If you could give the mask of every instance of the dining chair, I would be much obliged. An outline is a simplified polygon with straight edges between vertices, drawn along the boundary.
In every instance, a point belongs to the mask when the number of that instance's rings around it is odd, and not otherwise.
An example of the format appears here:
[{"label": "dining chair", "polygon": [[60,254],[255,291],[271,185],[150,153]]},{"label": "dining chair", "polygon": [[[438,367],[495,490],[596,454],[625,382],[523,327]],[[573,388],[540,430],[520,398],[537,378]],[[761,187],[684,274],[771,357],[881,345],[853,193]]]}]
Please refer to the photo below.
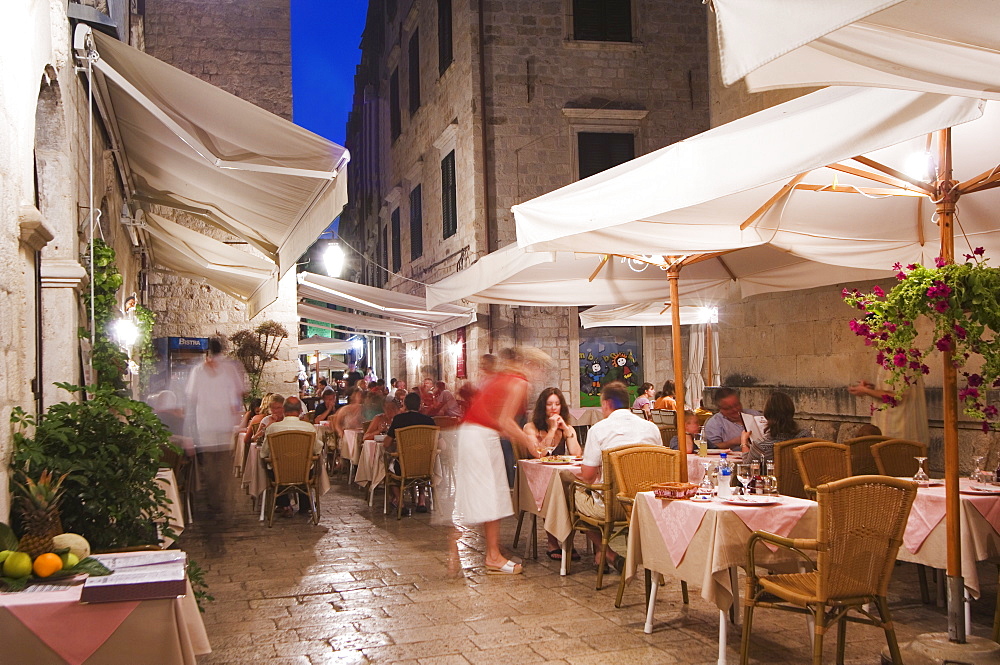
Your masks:
[{"label": "dining chair", "polygon": [[285,431],[267,435],[271,454],[265,461],[269,464],[272,472],[268,478],[268,527],[272,527],[277,497],[293,493],[304,495],[311,500],[311,515],[313,524],[318,524],[320,505],[314,466],[319,457],[313,454],[313,447],[316,436],[314,432],[292,431]]},{"label": "dining chair", "polygon": [[[600,482],[589,484],[577,479],[569,487],[569,506],[573,530],[587,533],[595,531],[600,532],[601,540],[599,559],[603,564],[597,566],[596,590],[601,590],[606,557],[609,544],[612,538],[623,532],[628,525],[628,517],[622,504],[617,499],[617,485],[609,456],[612,451],[635,446],[640,444],[627,444],[612,449],[602,450],[602,478]],[[576,504],[576,493],[578,488],[601,500],[605,508],[603,516],[595,517],[580,511]],[[563,561],[567,574],[569,571],[569,561]]]},{"label": "dining chair", "polygon": [[879,474],[896,477],[911,477],[916,474],[919,466],[914,457],[927,457],[927,445],[919,442],[903,439],[889,439],[870,446]]},{"label": "dining chair", "polygon": [[[822,664],[824,634],[836,623],[837,629],[837,663],[843,663],[847,620],[875,626],[884,630],[893,664],[902,662],[886,598],[887,589],[916,491],[915,483],[890,477],[865,475],[850,477],[817,487],[817,535],[815,539],[793,539],[755,530],[748,541],[746,591],[740,664],[747,665],[755,608],[764,607],[810,615],[814,623],[812,661],[814,665]],[[792,551],[814,567],[813,571],[757,576],[755,547],[760,543]],[[866,606],[869,602],[875,605],[877,617]],[[814,561],[807,555],[809,551],[817,553]],[[861,615],[848,617],[851,610]]]},{"label": "dining chair", "polygon": [[794,447],[792,452],[795,456],[805,490],[807,494],[813,495],[819,485],[838,480],[851,476],[851,450],[847,445],[830,442],[820,441]]},{"label": "dining chair", "polygon": [[[400,496],[397,502],[397,520],[401,519],[404,502],[403,497],[407,489],[415,491],[417,487],[424,487],[432,491],[434,454],[440,429],[436,426],[424,425],[416,425],[395,429],[396,452],[385,452],[386,469],[385,492],[383,514],[387,513],[389,486],[400,486]],[[394,462],[398,462],[399,473],[393,470]]]},{"label": "dining chair", "polygon": [[801,498],[810,498],[806,493],[798,464],[793,452],[796,447],[814,442],[825,441],[818,438],[805,437],[776,442],[773,447],[774,473],[777,480],[779,494]]},{"label": "dining chair", "polygon": [[890,439],[891,437],[879,435],[870,435],[848,439],[842,442],[851,449],[851,462],[852,470],[855,475],[878,475],[879,473],[871,451],[871,446],[876,443]]},{"label": "dining chair", "polygon": [[[667,449],[662,446],[637,445],[621,449],[612,450],[608,456],[614,475],[617,491],[616,498],[625,510],[627,518],[630,522],[636,493],[651,490],[654,484],[666,482],[681,482],[681,467],[686,464],[686,455],[676,450]],[[620,608],[626,583],[625,575],[621,574],[615,606]],[[682,581],[681,586],[684,605],[689,603],[688,591],[686,582]],[[647,569],[647,587],[652,580]]]}]

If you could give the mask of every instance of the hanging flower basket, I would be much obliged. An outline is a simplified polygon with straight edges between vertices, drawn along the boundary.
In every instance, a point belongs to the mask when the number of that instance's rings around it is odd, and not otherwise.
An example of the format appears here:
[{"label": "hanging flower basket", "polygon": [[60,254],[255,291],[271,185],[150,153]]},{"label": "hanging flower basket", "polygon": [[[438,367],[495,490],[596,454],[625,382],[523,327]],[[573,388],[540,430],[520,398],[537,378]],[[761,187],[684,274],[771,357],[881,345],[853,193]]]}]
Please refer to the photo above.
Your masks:
[{"label": "hanging flower basket", "polygon": [[[1000,329],[1000,269],[988,267],[983,248],[976,248],[973,253],[965,255],[966,263],[947,263],[939,257],[932,268],[913,263],[905,267],[895,264],[898,283],[887,293],[876,285],[870,293],[843,290],[844,300],[864,313],[850,322],[851,329],[877,350],[876,362],[892,373],[887,382],[900,392],[913,384],[918,375],[929,373],[926,358],[931,351],[951,352],[954,365],[961,373],[958,397],[964,404],[964,413],[983,422],[983,432],[998,424],[998,406],[987,403],[987,389],[1000,387],[1000,340],[995,336]],[[930,342],[921,346],[915,322],[921,316],[927,317],[933,325]],[[976,364],[981,357],[983,367],[977,372],[962,371],[969,363]],[[897,398],[887,394],[881,408],[895,406]]]}]

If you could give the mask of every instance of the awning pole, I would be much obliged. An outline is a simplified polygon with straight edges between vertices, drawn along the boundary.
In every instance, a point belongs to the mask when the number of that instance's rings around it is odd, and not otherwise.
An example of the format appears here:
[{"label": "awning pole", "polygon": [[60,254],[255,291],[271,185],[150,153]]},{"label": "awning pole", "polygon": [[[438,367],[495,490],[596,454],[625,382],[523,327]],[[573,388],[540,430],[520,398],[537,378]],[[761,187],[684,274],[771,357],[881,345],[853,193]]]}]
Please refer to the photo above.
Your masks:
[{"label": "awning pole", "polygon": [[[687,438],[684,430],[685,414],[685,396],[683,375],[680,312],[678,279],[680,266],[673,266],[667,270],[670,292],[672,325],[671,329],[673,364],[675,388],[675,401],[676,427],[678,439],[678,448],[683,454],[686,449]],[[687,482],[688,478],[686,462],[681,462],[680,467],[680,482]]]},{"label": "awning pole", "polygon": [[[961,565],[961,527],[960,516],[957,381],[957,371],[953,363],[952,351],[944,351],[942,355],[942,395],[946,506],[946,527],[948,594],[948,629],[950,642],[965,643],[964,600],[965,588]],[[938,131],[939,170],[935,197],[940,235],[940,256],[948,263],[954,263],[954,242],[953,221],[958,195],[956,183],[952,181],[951,129]]]}]

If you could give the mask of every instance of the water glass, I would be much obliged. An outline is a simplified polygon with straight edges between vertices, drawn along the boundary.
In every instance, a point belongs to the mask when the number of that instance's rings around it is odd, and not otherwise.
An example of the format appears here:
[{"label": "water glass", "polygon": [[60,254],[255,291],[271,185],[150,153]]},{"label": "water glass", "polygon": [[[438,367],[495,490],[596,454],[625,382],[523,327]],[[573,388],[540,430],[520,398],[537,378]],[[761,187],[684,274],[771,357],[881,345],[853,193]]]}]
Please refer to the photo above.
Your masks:
[{"label": "water glass", "polygon": [[974,468],[970,475],[970,480],[975,483],[986,482],[986,479],[982,467],[985,457],[983,456],[973,456]]},{"label": "water glass", "polygon": [[928,458],[924,456],[915,456],[914,458],[918,463],[918,470],[912,479],[919,484],[927,485],[930,481],[930,478],[924,468],[924,463]]}]

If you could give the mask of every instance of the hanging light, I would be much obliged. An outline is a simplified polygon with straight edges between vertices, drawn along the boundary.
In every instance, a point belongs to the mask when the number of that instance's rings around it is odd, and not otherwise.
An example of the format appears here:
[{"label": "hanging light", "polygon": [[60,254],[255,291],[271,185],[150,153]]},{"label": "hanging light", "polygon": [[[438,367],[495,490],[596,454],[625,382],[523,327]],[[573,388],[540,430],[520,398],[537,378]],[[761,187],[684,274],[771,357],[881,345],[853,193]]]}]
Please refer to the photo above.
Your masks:
[{"label": "hanging light", "polygon": [[323,255],[323,259],[327,274],[331,277],[339,277],[343,269],[345,262],[345,254],[342,247],[337,242],[330,242],[324,251]]},{"label": "hanging light", "polygon": [[118,319],[113,324],[113,334],[121,347],[126,350],[130,349],[138,339],[139,334],[139,330],[135,323],[129,319]]}]

